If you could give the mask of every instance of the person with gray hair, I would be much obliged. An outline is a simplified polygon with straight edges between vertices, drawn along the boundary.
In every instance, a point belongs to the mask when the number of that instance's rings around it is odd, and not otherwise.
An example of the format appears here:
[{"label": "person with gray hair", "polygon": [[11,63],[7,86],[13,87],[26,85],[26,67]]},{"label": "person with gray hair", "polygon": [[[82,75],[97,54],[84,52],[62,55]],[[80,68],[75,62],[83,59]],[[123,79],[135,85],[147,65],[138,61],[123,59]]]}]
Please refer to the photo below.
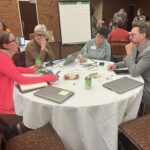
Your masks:
[{"label": "person with gray hair", "polygon": [[35,61],[38,57],[40,58],[42,62],[51,61],[55,60],[55,57],[49,44],[47,41],[47,34],[48,32],[46,26],[42,24],[37,24],[39,25],[35,26],[34,31],[34,35],[35,33],[34,39],[27,44],[25,53],[26,59],[26,66],[29,67],[35,65]]},{"label": "person with gray hair", "polygon": [[127,44],[126,47],[127,56],[123,59],[123,62],[118,62],[120,63],[109,65],[107,69],[111,71],[117,68],[129,67],[128,68],[130,73],[132,77],[142,76],[145,82],[144,87],[143,95],[142,100],[142,104],[146,104],[150,109],[150,42],[149,38],[150,34],[150,29],[145,25],[137,25],[133,27],[130,34],[131,38],[131,43]]}]

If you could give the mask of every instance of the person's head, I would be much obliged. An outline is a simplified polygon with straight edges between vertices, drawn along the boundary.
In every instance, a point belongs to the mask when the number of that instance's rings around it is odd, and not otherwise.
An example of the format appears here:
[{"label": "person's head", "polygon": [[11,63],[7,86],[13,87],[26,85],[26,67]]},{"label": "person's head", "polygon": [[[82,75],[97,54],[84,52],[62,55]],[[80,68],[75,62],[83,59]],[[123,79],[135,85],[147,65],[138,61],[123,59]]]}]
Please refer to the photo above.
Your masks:
[{"label": "person's head", "polygon": [[3,22],[0,22],[0,32],[2,32],[6,31],[7,27]]},{"label": "person's head", "polygon": [[135,43],[133,44],[139,45],[143,43],[144,41],[145,43],[145,40],[149,39],[150,35],[150,28],[149,30],[148,26],[144,25],[136,25],[132,28],[130,36],[131,40],[131,42]]},{"label": "person's head", "polygon": [[119,15],[123,15],[125,12],[125,11],[122,7],[119,11]]},{"label": "person's head", "polygon": [[137,11],[137,16],[145,15],[144,14],[144,10],[141,8],[140,7]]},{"label": "person's head", "polygon": [[96,45],[99,45],[103,43],[105,39],[107,39],[109,33],[109,29],[108,28],[104,26],[105,27],[100,27],[102,28],[98,29],[96,36]]},{"label": "person's head", "polygon": [[123,22],[119,20],[119,21],[113,23],[113,24],[115,27],[116,28],[124,28],[124,26]]},{"label": "person's head", "polygon": [[37,24],[39,25],[35,26],[34,30],[35,38],[36,42],[39,43],[40,43],[41,39],[41,38],[45,38],[45,40],[48,32],[46,26],[42,24]]},{"label": "person's head", "polygon": [[19,45],[17,40],[13,34],[8,32],[0,32],[0,49],[3,49],[12,51],[14,53],[18,52],[18,47]]}]

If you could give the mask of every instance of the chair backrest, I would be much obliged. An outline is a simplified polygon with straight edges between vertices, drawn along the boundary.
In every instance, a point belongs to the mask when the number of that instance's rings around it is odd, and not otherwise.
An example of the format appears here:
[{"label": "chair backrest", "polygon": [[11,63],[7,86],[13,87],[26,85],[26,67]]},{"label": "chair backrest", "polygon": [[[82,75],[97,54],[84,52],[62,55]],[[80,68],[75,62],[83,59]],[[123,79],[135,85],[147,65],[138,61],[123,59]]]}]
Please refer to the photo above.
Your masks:
[{"label": "chair backrest", "polygon": [[130,121],[122,124],[119,126],[119,130],[131,141],[134,145],[135,146],[139,149],[144,150],[150,150],[150,115],[147,115],[140,117],[136,119]]},{"label": "chair backrest", "polygon": [[125,45],[126,45],[130,42],[126,41],[110,41],[109,44],[110,42],[112,52],[112,56],[113,58],[119,60],[117,61],[121,61],[126,55]]},{"label": "chair backrest", "polygon": [[45,126],[40,128],[29,131],[17,136],[15,136],[6,141],[5,148],[5,150],[65,150],[65,148],[60,138],[52,127],[49,124]]}]

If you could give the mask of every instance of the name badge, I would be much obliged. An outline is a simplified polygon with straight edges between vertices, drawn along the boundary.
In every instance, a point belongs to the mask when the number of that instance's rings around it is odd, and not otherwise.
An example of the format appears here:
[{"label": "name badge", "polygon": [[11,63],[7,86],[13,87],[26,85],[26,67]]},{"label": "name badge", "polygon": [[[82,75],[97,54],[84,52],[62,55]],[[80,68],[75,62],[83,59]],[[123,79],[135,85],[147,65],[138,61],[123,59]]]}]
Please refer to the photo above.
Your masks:
[{"label": "name badge", "polygon": [[91,46],[92,51],[93,50],[96,50],[96,46]]}]

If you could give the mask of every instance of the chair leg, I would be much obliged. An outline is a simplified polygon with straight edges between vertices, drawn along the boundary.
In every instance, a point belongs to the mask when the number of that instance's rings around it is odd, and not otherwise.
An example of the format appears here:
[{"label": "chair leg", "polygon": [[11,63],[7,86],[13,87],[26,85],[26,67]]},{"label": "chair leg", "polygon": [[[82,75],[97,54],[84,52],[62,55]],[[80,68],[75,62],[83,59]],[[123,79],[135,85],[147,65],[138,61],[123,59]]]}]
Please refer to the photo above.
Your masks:
[{"label": "chair leg", "polygon": [[143,104],[143,115],[145,115],[150,114],[150,104]]},{"label": "chair leg", "polygon": [[128,150],[129,140],[121,133],[119,133],[118,142],[118,146],[119,144],[118,149],[119,150]]}]

